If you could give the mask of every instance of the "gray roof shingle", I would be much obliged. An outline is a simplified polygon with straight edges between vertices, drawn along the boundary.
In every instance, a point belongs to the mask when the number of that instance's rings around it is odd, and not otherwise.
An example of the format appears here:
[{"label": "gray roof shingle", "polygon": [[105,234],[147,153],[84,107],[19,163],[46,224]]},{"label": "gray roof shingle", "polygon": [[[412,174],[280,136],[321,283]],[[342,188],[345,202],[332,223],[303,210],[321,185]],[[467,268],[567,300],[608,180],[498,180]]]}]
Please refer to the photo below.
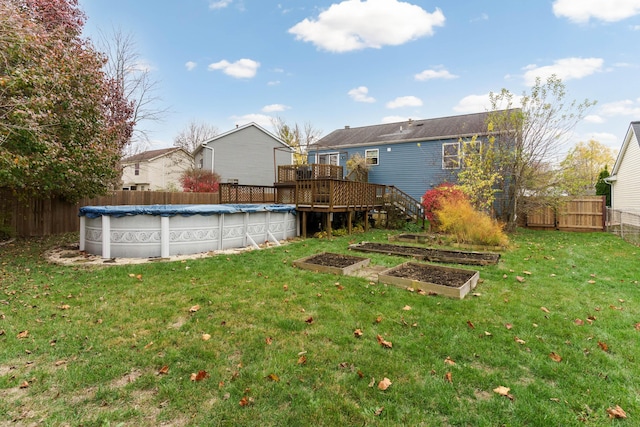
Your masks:
[{"label": "gray roof shingle", "polygon": [[421,120],[411,120],[400,122],[351,128],[347,127],[333,131],[319,140],[311,147],[315,150],[327,148],[396,143],[402,142],[471,137],[475,135],[487,135],[487,119],[490,113],[480,113]]}]

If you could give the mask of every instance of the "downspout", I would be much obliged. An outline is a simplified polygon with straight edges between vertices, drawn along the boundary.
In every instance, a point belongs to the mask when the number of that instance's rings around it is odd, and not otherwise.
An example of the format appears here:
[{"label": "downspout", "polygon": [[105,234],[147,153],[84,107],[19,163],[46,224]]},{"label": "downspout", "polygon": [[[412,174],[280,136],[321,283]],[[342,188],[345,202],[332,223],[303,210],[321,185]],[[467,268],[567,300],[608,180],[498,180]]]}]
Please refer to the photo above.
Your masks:
[{"label": "downspout", "polygon": [[208,145],[204,145],[201,147],[212,150],[211,151],[211,171],[213,174],[214,170],[214,148],[212,147],[206,146]]}]

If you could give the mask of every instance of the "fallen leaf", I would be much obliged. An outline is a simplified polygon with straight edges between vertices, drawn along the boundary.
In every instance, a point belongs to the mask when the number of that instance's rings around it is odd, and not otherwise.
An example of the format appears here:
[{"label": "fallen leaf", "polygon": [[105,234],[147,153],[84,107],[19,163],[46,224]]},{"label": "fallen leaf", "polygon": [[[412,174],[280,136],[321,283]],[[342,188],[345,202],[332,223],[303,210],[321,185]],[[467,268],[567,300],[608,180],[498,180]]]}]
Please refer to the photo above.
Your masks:
[{"label": "fallen leaf", "polygon": [[314,320],[312,316],[308,317],[305,321],[306,323],[311,324],[315,321]]},{"label": "fallen leaf", "polygon": [[150,342],[146,345],[145,344],[144,349],[147,349],[153,346],[154,343],[152,341]]},{"label": "fallen leaf", "polygon": [[59,360],[55,362],[55,366],[60,366],[65,364],[68,362],[65,360]]},{"label": "fallen leaf", "polygon": [[508,397],[511,400],[513,400],[513,397],[510,393],[509,395],[510,388],[502,386],[500,386],[492,390],[496,393],[502,396]]},{"label": "fallen leaf", "polygon": [[607,352],[609,350],[608,345],[604,342],[598,341],[598,345],[603,351]]},{"label": "fallen leaf", "polygon": [[200,310],[200,306],[199,305],[195,305],[193,306],[189,309],[189,313],[190,312],[194,313]]},{"label": "fallen leaf", "polygon": [[190,377],[190,380],[193,381],[201,381],[209,377],[209,375],[206,371],[202,370],[197,373],[192,373]]},{"label": "fallen leaf", "polygon": [[415,292],[415,289],[411,287],[407,287],[406,290],[410,292]]},{"label": "fallen leaf", "polygon": [[512,324],[508,323],[506,324],[505,325],[506,329],[511,330],[513,326]]},{"label": "fallen leaf", "polygon": [[243,396],[239,403],[240,406],[245,407],[243,406],[248,406],[250,404],[250,400],[245,396]]},{"label": "fallen leaf", "polygon": [[580,319],[578,318],[576,319],[575,319],[574,323],[579,326],[581,326],[585,323]]},{"label": "fallen leaf", "polygon": [[392,383],[389,379],[385,377],[383,380],[378,383],[378,389],[382,390],[383,391],[389,388],[389,387]]},{"label": "fallen leaf", "polygon": [[469,320],[466,322],[468,326],[472,329],[475,329],[475,327],[473,323]]},{"label": "fallen leaf", "polygon": [[354,331],[354,335],[357,339],[358,338],[362,337],[363,333],[361,330],[362,329],[357,329]]},{"label": "fallen leaf", "polygon": [[280,380],[278,376],[276,374],[272,373],[273,374],[269,374],[266,378],[270,380],[275,382],[279,382]]},{"label": "fallen leaf", "polygon": [[413,308],[409,307],[411,306],[405,305],[402,310],[407,311],[411,310]]},{"label": "fallen leaf", "polygon": [[491,333],[487,331],[485,331],[484,334],[486,336],[492,336],[492,333]]},{"label": "fallen leaf", "polygon": [[448,355],[444,361],[446,364],[452,365],[455,365],[456,364]]},{"label": "fallen leaf", "polygon": [[525,279],[524,278],[520,276],[516,276],[516,280],[519,282],[521,282],[521,283],[525,281]]},{"label": "fallen leaf", "polygon": [[627,417],[625,411],[619,406],[617,404],[615,408],[607,408],[607,412],[609,415],[610,419],[619,418],[626,419]]},{"label": "fallen leaf", "polygon": [[522,273],[526,275],[531,275],[532,273],[528,271],[523,271]]},{"label": "fallen leaf", "polygon": [[20,384],[19,388],[22,389],[28,388],[29,386],[29,385],[28,381],[24,381],[24,382]]},{"label": "fallen leaf", "polygon": [[551,272],[550,277],[556,277],[556,274],[552,273]]},{"label": "fallen leaf", "polygon": [[508,277],[507,274],[503,274],[503,279],[506,279]]},{"label": "fallen leaf", "polygon": [[516,342],[522,345],[524,345],[526,342],[518,337],[516,336],[515,335],[514,339]]},{"label": "fallen leaf", "polygon": [[385,348],[392,348],[392,343],[388,341],[384,340],[384,339],[381,335],[377,335],[377,340],[380,345]]},{"label": "fallen leaf", "polygon": [[378,316],[375,321],[376,323],[380,323],[382,320],[382,316]]},{"label": "fallen leaf", "polygon": [[168,374],[169,370],[169,366],[168,365],[164,365],[163,367],[159,369],[158,374],[160,375],[164,375]]},{"label": "fallen leaf", "polygon": [[444,377],[444,379],[450,383],[454,382],[452,380],[452,374],[451,372],[447,372]]},{"label": "fallen leaf", "polygon": [[301,355],[298,360],[297,363],[298,365],[302,365],[306,364],[307,360],[306,356],[305,355]]},{"label": "fallen leaf", "polygon": [[267,345],[271,345],[272,343],[272,338],[270,337],[266,337],[265,341]]},{"label": "fallen leaf", "polygon": [[375,416],[380,416],[382,413],[384,409],[384,407],[381,407],[377,409],[374,413]]},{"label": "fallen leaf", "polygon": [[64,304],[60,306],[59,309],[63,310],[67,310],[71,308],[71,306],[67,304]]},{"label": "fallen leaf", "polygon": [[372,377],[370,383],[368,385],[370,388],[374,386],[375,385],[375,381],[374,377]]},{"label": "fallen leaf", "polygon": [[595,284],[596,283],[595,280],[588,280],[587,283],[591,284]]},{"label": "fallen leaf", "polygon": [[556,362],[560,362],[562,361],[562,357],[556,353],[555,352],[551,352],[549,356],[552,360]]},{"label": "fallen leaf", "polygon": [[27,330],[23,330],[25,331],[22,331],[17,334],[17,338],[19,339],[23,339],[28,337],[29,335],[29,331]]},{"label": "fallen leaf", "polygon": [[541,306],[541,310],[546,313],[550,313],[550,312],[547,308],[543,306],[542,308]]},{"label": "fallen leaf", "polygon": [[135,274],[134,273],[130,273],[128,276],[131,278],[135,278]]},{"label": "fallen leaf", "polygon": [[286,285],[283,285],[283,290],[286,291],[288,290],[288,285],[284,284]]},{"label": "fallen leaf", "polygon": [[142,276],[143,275],[139,274],[135,276],[137,280],[142,281]]},{"label": "fallen leaf", "polygon": [[639,331],[640,331],[640,323],[636,323],[635,325],[635,329]]}]

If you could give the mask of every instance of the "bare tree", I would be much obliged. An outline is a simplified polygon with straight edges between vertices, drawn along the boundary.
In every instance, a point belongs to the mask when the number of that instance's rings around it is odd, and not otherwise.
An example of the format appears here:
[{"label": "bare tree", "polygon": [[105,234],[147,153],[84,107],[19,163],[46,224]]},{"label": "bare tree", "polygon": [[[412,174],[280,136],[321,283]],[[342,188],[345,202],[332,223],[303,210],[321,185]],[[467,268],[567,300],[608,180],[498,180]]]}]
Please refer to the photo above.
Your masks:
[{"label": "bare tree", "polygon": [[509,230],[513,230],[517,223],[517,214],[520,210],[520,201],[525,194],[542,195],[549,195],[556,185],[553,179],[540,179],[546,176],[549,164],[556,160],[558,154],[566,142],[571,131],[595,102],[585,100],[579,104],[575,101],[566,102],[565,86],[557,76],[553,75],[543,83],[539,77],[529,93],[525,93],[518,99],[510,92],[504,88],[500,93],[490,93],[491,108],[487,125],[490,136],[489,144],[491,148],[490,157],[481,158],[487,171],[499,174],[496,184],[500,190],[496,197],[500,202],[499,211],[502,220],[506,223]]},{"label": "bare tree", "polygon": [[317,129],[309,122],[305,123],[302,128],[296,123],[292,125],[288,125],[281,117],[272,118],[272,123],[279,138],[294,149],[294,162],[299,165],[307,163],[307,154],[309,145],[318,140],[322,134],[321,130]]},{"label": "bare tree", "polygon": [[192,119],[174,139],[174,146],[180,147],[191,153],[193,153],[197,147],[207,140],[212,138],[218,134],[218,128],[210,124],[193,120]]},{"label": "bare tree", "polygon": [[159,82],[153,79],[150,66],[144,63],[138,51],[134,37],[132,33],[125,33],[121,28],[114,28],[111,35],[101,34],[98,44],[99,49],[106,55],[107,59],[104,69],[107,76],[118,82],[125,98],[132,103],[134,108],[133,121],[135,125],[133,134],[128,145],[124,149],[128,156],[147,148],[149,141],[149,130],[145,127],[147,123],[159,121],[165,117],[168,109],[162,105],[162,100],[157,94]]}]

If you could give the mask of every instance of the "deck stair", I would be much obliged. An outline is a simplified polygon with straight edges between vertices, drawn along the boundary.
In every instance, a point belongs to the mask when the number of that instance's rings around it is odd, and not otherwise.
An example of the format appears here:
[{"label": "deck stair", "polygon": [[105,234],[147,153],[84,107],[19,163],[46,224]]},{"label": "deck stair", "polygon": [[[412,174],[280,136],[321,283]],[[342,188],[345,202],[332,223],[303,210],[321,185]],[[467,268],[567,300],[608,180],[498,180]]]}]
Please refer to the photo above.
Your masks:
[{"label": "deck stair", "polygon": [[424,207],[415,199],[406,193],[394,186],[386,186],[386,191],[384,209],[387,213],[387,218],[396,218],[414,222],[424,228],[425,226],[425,216]]}]

